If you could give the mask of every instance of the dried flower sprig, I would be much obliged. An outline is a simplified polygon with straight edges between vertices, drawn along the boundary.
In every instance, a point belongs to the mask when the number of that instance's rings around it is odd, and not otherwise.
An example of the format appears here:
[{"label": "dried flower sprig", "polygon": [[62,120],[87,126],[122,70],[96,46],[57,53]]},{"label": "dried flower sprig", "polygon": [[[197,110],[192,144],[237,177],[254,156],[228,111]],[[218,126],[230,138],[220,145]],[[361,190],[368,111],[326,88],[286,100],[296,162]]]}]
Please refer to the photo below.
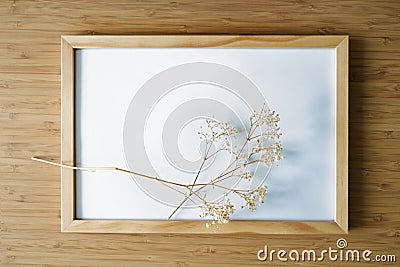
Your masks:
[{"label": "dried flower sprig", "polygon": [[235,212],[235,208],[233,204],[230,202],[230,198],[226,194],[225,196],[221,201],[214,203],[206,202],[202,207],[201,205],[202,214],[199,216],[204,218],[210,216],[215,219],[212,221],[216,221],[223,224],[228,223],[230,220],[230,216]]},{"label": "dried flower sprig", "polygon": [[222,143],[211,156],[214,156],[225,151],[233,155],[233,159],[225,169],[217,176],[211,179],[209,183],[197,184],[195,179],[194,185],[187,194],[184,201],[173,212],[170,217],[194,194],[206,189],[208,187],[225,189],[227,192],[222,200],[213,201],[209,201],[204,197],[195,196],[200,202],[200,207],[202,211],[201,217],[210,217],[212,220],[212,225],[216,223],[224,224],[230,221],[230,216],[234,213],[236,209],[231,203],[230,194],[234,194],[241,198],[246,203],[240,207],[246,206],[250,211],[255,211],[257,207],[263,204],[267,189],[265,185],[260,185],[253,189],[246,189],[230,188],[223,185],[222,182],[231,179],[242,179],[250,182],[254,177],[254,172],[249,170],[252,165],[262,164],[268,169],[283,158],[281,154],[282,148],[280,140],[281,135],[279,125],[280,117],[273,111],[268,110],[265,104],[259,112],[254,111],[249,120],[250,123],[246,138],[241,146],[233,146],[230,140],[238,135],[239,131],[232,125],[211,120],[206,120],[207,129],[200,129],[199,134],[201,139],[206,141],[205,156],[201,165],[202,167],[211,157],[208,153],[210,144],[218,145],[222,139]]},{"label": "dried flower sprig", "polygon": [[[169,219],[189,200],[200,207],[201,211],[200,217],[205,218],[211,218],[211,224],[207,223],[207,228],[211,225],[228,223],[231,216],[237,211],[237,207],[232,204],[231,195],[236,195],[245,202],[240,208],[247,207],[250,211],[254,211],[264,203],[265,194],[267,193],[267,187],[261,183],[255,188],[247,189],[231,188],[223,184],[223,182],[231,179],[248,181],[248,185],[254,179],[255,173],[254,169],[261,165],[269,169],[274,164],[283,159],[281,154],[282,148],[280,140],[281,134],[279,126],[279,115],[268,109],[265,104],[260,111],[254,111],[249,118],[249,125],[245,135],[244,141],[238,147],[236,138],[239,134],[239,130],[228,123],[209,119],[205,120],[206,127],[199,130],[198,134],[200,138],[205,144],[202,162],[191,184],[183,184],[116,167],[78,167],[61,164],[33,157],[32,159],[38,161],[66,168],[85,171],[111,170],[124,172],[136,175],[157,181],[169,188],[183,195],[184,199],[175,209],[168,218]],[[205,183],[198,183],[197,181],[206,163],[221,153],[229,153],[232,158],[227,167],[216,176],[210,178],[209,182]],[[216,189],[216,187],[225,191],[224,197],[211,201],[207,199],[205,191]],[[211,147],[215,147],[215,151],[211,152]],[[235,139],[235,144],[231,141]]]}]

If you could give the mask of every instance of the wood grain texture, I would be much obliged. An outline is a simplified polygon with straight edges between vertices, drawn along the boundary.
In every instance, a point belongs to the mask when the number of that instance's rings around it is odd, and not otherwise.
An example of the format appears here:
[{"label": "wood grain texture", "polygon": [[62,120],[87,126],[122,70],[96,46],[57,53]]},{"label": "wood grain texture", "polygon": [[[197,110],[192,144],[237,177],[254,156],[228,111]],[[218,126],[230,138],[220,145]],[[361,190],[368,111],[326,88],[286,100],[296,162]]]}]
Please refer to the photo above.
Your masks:
[{"label": "wood grain texture", "polygon": [[[258,262],[256,254],[265,244],[274,249],[323,249],[334,245],[340,235],[257,235],[220,235],[216,236],[180,234],[86,234],[60,233],[60,169],[32,162],[31,155],[52,157],[60,161],[60,35],[91,34],[285,34],[293,35],[334,34],[350,35],[350,98],[349,115],[350,127],[349,180],[349,235],[345,236],[351,249],[371,249],[376,254],[396,254],[399,262],[400,252],[400,176],[400,66],[400,1],[355,0],[343,1],[320,0],[244,1],[162,1],[158,0],[140,1],[19,1],[0,1],[0,220],[0,266],[238,266],[259,265],[288,266],[292,265],[321,266],[318,262],[302,263]],[[353,266],[357,263],[336,262],[336,266]],[[367,266],[381,266],[378,262]],[[396,266],[388,263],[384,266]]]},{"label": "wood grain texture", "polygon": [[228,234],[250,234],[254,235],[259,234],[294,234],[333,234],[344,233],[344,230],[335,222],[278,222],[272,221],[264,222],[232,221],[228,224],[217,227],[206,228],[204,222],[194,221],[174,221],[156,220],[150,221],[140,220],[134,221],[108,220],[75,220],[63,231],[68,232],[95,233],[147,233],[168,234],[204,234],[215,235]]},{"label": "wood grain texture", "polygon": [[265,35],[186,35],[150,35],[108,36],[63,36],[63,39],[75,48],[133,48],[189,48],[336,48],[343,40],[344,36],[337,35],[333,36],[324,36],[322,39],[321,36],[304,36],[286,35],[284,36],[276,35],[271,36]]},{"label": "wood grain texture", "polygon": [[[75,164],[75,155],[74,151],[75,143],[74,133],[75,129],[75,96],[74,91],[75,77],[74,58],[75,56],[73,47],[61,37],[61,62],[63,62],[61,71],[62,75],[61,80],[61,141],[61,164]],[[62,231],[68,227],[73,220],[75,213],[75,172],[70,169],[62,168],[61,171],[61,229]]]},{"label": "wood grain texture", "polygon": [[348,134],[349,130],[348,123],[349,107],[348,109],[349,102],[348,74],[349,50],[349,39],[347,36],[336,48],[336,115],[336,193],[336,211],[335,220],[340,227],[345,230],[346,234],[348,231],[348,150],[348,141],[349,137]]}]

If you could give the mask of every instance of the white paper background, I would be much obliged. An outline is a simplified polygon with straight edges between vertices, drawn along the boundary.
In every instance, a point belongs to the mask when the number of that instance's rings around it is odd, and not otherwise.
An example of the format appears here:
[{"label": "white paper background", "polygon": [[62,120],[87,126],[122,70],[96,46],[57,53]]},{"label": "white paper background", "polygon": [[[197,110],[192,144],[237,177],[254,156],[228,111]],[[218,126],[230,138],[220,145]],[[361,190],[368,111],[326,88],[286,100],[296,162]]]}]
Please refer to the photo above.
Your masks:
[{"label": "white paper background", "polygon": [[[251,79],[260,89],[267,98],[269,106],[280,114],[281,121],[283,153],[286,157],[278,166],[273,168],[266,182],[269,189],[265,204],[254,213],[244,209],[237,212],[231,219],[272,220],[334,220],[335,208],[335,111],[335,49],[83,49],[76,52],[76,118],[77,164],[84,166],[119,166],[126,169],[123,151],[123,125],[127,108],[136,91],[152,76],[170,67],[184,63],[200,61],[223,64],[240,71]],[[129,175],[123,173],[103,171],[105,172],[77,172],[76,187],[76,217],[85,219],[166,219],[173,209],[154,200],[141,191]],[[199,209],[181,209],[174,219],[199,219]]]}]

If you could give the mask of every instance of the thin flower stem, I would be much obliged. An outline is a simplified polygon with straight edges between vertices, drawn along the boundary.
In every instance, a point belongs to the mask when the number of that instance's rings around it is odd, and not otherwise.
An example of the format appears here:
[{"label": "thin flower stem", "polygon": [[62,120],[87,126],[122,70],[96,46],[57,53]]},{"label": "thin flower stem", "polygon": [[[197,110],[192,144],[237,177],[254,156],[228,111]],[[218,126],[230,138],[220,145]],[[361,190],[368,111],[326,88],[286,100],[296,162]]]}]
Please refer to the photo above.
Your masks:
[{"label": "thin flower stem", "polygon": [[221,178],[225,177],[225,176],[230,174],[231,173],[232,173],[241,168],[240,166],[238,167],[236,167],[228,172],[225,173],[218,176],[212,180],[211,181],[212,183],[219,182]]},{"label": "thin flower stem", "polygon": [[253,136],[248,139],[251,140],[255,139],[259,137],[262,137],[264,135],[260,134],[259,135]]},{"label": "thin flower stem", "polygon": [[186,185],[166,180],[140,173],[132,171],[131,171],[117,167],[79,167],[56,163],[51,161],[46,160],[35,157],[31,157],[32,160],[52,165],[75,170],[88,171],[92,172],[99,171],[118,171],[132,174],[140,176],[149,179],[158,181],[164,183],[166,183],[182,187],[188,187],[188,185]]},{"label": "thin flower stem", "polygon": [[213,153],[208,156],[207,156],[206,160],[207,160],[221,151],[225,150],[222,148],[220,148]]},{"label": "thin flower stem", "polygon": [[223,181],[231,178],[236,176],[237,178],[238,176],[239,175],[234,175],[234,173],[233,171],[230,175],[223,178],[219,179],[213,182],[215,183],[219,183]]},{"label": "thin flower stem", "polygon": [[196,183],[199,176],[204,165],[207,160],[207,156],[211,148],[212,144],[212,142],[207,148],[208,144],[208,141],[206,141],[205,155],[194,180],[194,181],[190,187],[189,186],[190,191],[189,196],[184,199],[174,210],[169,216],[168,219],[169,221],[175,213],[179,210],[186,201],[190,198],[193,193],[193,187]]},{"label": "thin flower stem", "polygon": [[[159,181],[160,183],[169,188],[183,195],[188,198],[190,197],[185,193],[169,185],[170,184],[183,187],[188,187],[192,185],[185,185],[177,183],[172,182],[154,177],[131,171],[116,167],[79,167],[62,164],[61,164],[46,160],[35,157],[31,157],[32,160],[52,165],[75,170],[88,171],[92,172],[99,171],[109,170],[114,171],[119,171],[138,175],[147,178]],[[195,195],[202,201],[204,202],[204,199],[196,193]],[[195,201],[190,198],[190,199],[195,205],[199,205]]]},{"label": "thin flower stem", "polygon": [[[237,171],[235,170],[242,168],[240,167],[241,166],[237,167],[231,171],[221,176],[219,176],[219,178],[213,181],[216,182],[221,182],[230,178],[234,176],[234,171]],[[245,166],[250,165],[256,162],[262,162],[258,160],[250,162],[249,162],[243,165]],[[251,152],[249,155],[247,160],[255,153]],[[223,177],[229,174],[230,172],[231,174],[231,175],[227,177]]]},{"label": "thin flower stem", "polygon": [[[238,154],[237,152],[237,155],[240,155],[250,139],[251,135],[253,134],[255,129],[253,131],[252,129],[254,125],[255,124],[251,123],[250,126],[246,139],[241,148]],[[237,157],[236,160],[232,161],[221,173],[222,174],[226,172],[234,163],[237,163],[238,159]]]},{"label": "thin flower stem", "polygon": [[243,196],[243,193],[239,193],[241,192],[245,192],[249,191],[247,190],[234,189],[223,186],[216,184],[210,183],[212,184],[205,184],[208,186],[213,186],[221,188],[231,192],[233,192],[239,195]]},{"label": "thin flower stem", "polygon": [[250,165],[254,163],[261,162],[263,161],[261,160],[256,160],[249,162],[245,165]]},{"label": "thin flower stem", "polygon": [[[190,196],[183,192],[169,185],[162,182],[161,182],[163,185],[183,195],[189,199],[193,204],[198,205],[199,205],[199,204],[195,202],[191,197],[190,199]],[[194,195],[199,198],[199,200],[203,202],[203,203],[205,202],[204,198],[203,198],[198,194],[195,192],[193,192]]]},{"label": "thin flower stem", "polygon": [[[192,191],[189,195],[168,185],[169,184],[187,188],[196,186],[199,184],[192,184],[186,185],[169,181],[135,172],[116,167],[79,167],[62,164],[57,163],[39,158],[35,157],[30,158],[35,161],[44,163],[55,166],[76,170],[95,172],[96,171],[119,171],[127,173],[134,174],[141,176],[145,178],[151,179],[155,180],[172,189],[183,195],[188,198],[193,194],[195,194],[200,200],[205,201],[202,197],[197,194],[197,191]],[[211,182],[207,184],[208,186]],[[196,204],[198,203],[193,203]]]}]

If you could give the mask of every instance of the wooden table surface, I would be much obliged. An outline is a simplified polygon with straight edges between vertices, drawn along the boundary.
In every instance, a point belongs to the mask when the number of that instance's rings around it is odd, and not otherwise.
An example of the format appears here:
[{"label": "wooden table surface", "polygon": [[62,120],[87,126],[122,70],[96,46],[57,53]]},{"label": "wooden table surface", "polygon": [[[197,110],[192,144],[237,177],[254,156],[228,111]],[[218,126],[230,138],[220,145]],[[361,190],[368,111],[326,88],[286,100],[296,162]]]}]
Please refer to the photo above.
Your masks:
[{"label": "wooden table surface", "polygon": [[[12,1],[2,0],[0,4],[0,225],[0,266],[198,266],[293,265],[318,266],[320,262],[258,262],[256,252],[266,244],[273,249],[322,249],[336,246],[336,240],[341,237],[347,239],[349,249],[371,249],[374,254],[395,254],[400,263],[400,17],[400,1],[371,1],[363,0],[341,1],[310,1],[306,0],[256,1],[159,1]],[[349,189],[350,235],[227,235],[91,234],[60,233],[60,172],[58,168],[32,162],[29,158],[33,155],[60,158],[60,38],[61,34],[308,34],[350,34],[350,150]],[[329,265],[353,266],[357,263],[324,261]],[[379,262],[364,264],[370,266],[379,266]],[[397,266],[394,262],[384,266]]]}]

